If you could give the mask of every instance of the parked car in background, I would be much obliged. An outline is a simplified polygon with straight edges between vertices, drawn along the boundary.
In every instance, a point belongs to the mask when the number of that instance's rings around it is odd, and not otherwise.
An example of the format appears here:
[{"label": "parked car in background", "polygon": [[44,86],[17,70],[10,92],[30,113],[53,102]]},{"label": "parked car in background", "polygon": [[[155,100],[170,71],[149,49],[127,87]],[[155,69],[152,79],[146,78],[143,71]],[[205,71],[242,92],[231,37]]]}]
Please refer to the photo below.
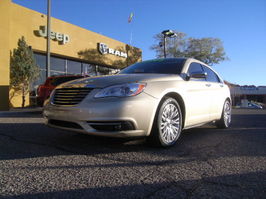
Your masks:
[{"label": "parked car in background", "polygon": [[52,76],[47,78],[44,84],[40,85],[39,86],[37,90],[37,104],[40,106],[42,106],[45,100],[49,98],[51,93],[54,89],[57,86],[61,84],[69,81],[86,77],[88,77],[89,76],[79,75],[62,75],[60,76]]},{"label": "parked car in background", "polygon": [[248,102],[248,107],[246,108],[255,109],[262,109],[264,108],[260,105],[256,103],[252,102]]},{"label": "parked car in background", "polygon": [[158,59],[140,62],[132,65],[126,68],[116,75],[86,78],[59,85],[53,92],[49,100],[45,105],[43,115],[44,115],[46,124],[52,127],[89,134],[102,136],[125,137],[147,136],[149,141],[156,145],[166,147],[176,144],[182,130],[202,125],[210,122],[214,122],[218,128],[228,128],[231,122],[231,101],[229,89],[217,73],[207,65],[197,60],[190,58],[168,58],[166,59]]},{"label": "parked car in background", "polygon": [[241,108],[254,109],[263,109],[264,105],[265,104],[254,101],[248,101],[248,99],[242,99],[241,102],[237,108]]}]

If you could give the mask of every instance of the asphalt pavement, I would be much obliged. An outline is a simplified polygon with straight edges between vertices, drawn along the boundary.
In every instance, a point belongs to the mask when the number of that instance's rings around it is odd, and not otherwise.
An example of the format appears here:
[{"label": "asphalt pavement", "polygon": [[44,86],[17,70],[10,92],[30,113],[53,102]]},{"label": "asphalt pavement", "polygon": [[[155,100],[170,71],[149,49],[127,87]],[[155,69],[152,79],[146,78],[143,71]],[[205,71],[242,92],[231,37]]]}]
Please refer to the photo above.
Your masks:
[{"label": "asphalt pavement", "polygon": [[26,111],[0,112],[0,198],[6,199],[13,198],[62,198],[66,199],[73,198],[174,198],[266,198],[266,110],[255,110],[241,109],[233,111],[232,124],[231,128],[222,130],[210,125],[184,131],[176,146],[167,149],[155,148],[146,144],[144,139],[134,140],[118,139],[90,136],[46,127],[41,116],[41,111]]}]

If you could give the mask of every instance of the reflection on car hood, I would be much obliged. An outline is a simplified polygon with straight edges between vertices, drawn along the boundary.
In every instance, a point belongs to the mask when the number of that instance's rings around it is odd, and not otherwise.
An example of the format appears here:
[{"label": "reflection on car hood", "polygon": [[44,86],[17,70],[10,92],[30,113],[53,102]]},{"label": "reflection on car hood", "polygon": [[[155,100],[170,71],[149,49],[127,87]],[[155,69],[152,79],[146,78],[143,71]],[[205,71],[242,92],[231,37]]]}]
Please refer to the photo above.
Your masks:
[{"label": "reflection on car hood", "polygon": [[97,88],[101,88],[113,85],[120,84],[136,82],[143,82],[160,81],[164,81],[179,80],[183,79],[178,75],[166,74],[120,74],[116,75],[112,75],[102,76],[90,77],[76,80],[62,84],[58,87],[56,88],[67,88],[71,87],[72,88],[79,87]]}]

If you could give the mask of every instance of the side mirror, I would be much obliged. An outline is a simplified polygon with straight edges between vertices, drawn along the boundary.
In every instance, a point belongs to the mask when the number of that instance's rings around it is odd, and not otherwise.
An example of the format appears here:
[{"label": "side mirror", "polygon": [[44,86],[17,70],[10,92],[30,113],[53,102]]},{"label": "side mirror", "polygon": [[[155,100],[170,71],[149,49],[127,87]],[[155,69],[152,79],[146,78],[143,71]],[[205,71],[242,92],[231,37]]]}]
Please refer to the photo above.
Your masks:
[{"label": "side mirror", "polygon": [[205,72],[195,72],[191,73],[191,74],[187,76],[187,80],[192,79],[190,78],[201,79],[205,79],[207,77],[207,73]]}]

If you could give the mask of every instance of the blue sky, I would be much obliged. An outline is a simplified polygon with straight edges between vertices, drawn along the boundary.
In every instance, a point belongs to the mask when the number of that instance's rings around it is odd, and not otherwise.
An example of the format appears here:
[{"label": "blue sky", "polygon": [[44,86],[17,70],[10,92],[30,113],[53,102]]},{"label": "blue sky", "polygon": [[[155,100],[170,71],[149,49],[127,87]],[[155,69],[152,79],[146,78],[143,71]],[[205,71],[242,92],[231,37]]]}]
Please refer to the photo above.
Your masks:
[{"label": "blue sky", "polygon": [[[87,29],[110,37],[126,43],[130,43],[130,33],[133,32],[132,45],[141,48],[143,52],[143,60],[155,58],[155,53],[149,49],[154,42],[153,36],[165,29],[171,29],[186,33],[188,36],[197,38],[206,37],[215,37],[220,38],[223,42],[226,53],[230,60],[218,64],[213,67],[225,80],[242,85],[266,85],[266,0],[169,0],[165,1],[161,0],[52,0],[52,16]],[[13,2],[46,14],[46,0],[13,0]],[[131,24],[128,24],[127,19],[131,12],[135,13]]]}]

